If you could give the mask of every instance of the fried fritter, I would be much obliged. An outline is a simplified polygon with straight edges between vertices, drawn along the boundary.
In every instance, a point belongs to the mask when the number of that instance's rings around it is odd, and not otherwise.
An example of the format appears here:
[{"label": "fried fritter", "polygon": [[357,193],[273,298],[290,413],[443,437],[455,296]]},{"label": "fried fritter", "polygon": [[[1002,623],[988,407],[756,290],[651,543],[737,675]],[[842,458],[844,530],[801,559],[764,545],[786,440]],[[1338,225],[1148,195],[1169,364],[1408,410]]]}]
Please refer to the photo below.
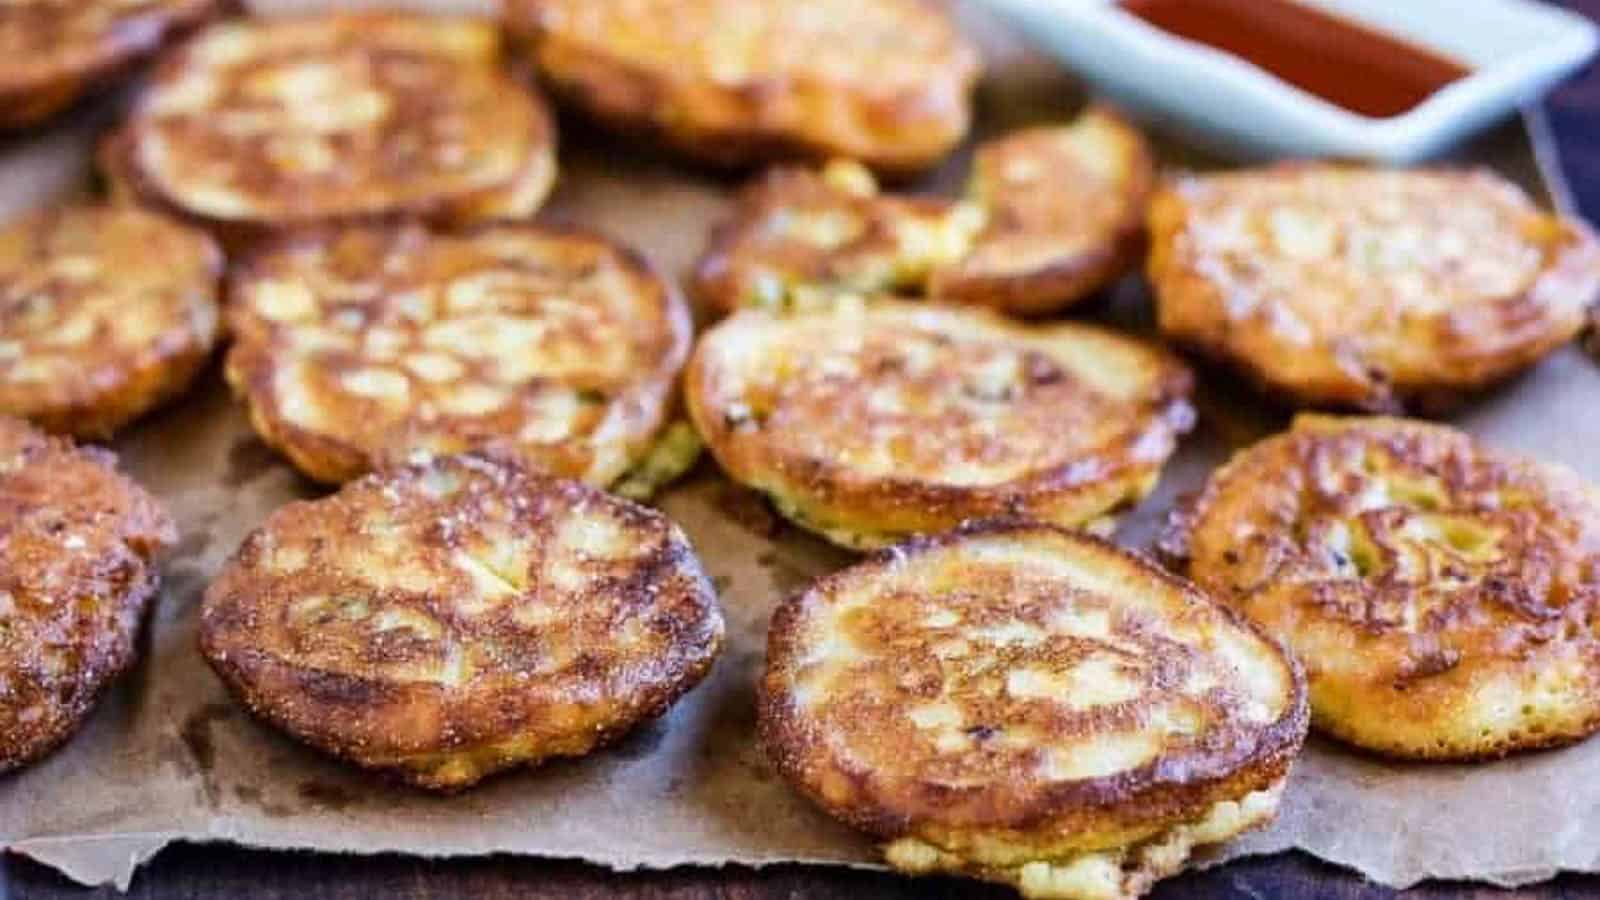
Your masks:
[{"label": "fried fritter", "polygon": [[820,172],[788,166],[770,171],[742,191],[733,215],[715,231],[694,275],[696,296],[721,315],[746,307],[775,308],[818,303],[841,293],[898,293],[986,306],[1017,316],[1054,313],[1096,292],[1135,267],[1143,250],[1145,210],[1154,181],[1153,159],[1140,134],[1109,109],[1095,106],[1068,126],[1030,128],[980,145],[965,201],[881,193],[869,172],[854,163],[834,161]]},{"label": "fried fritter", "polygon": [[774,168],[742,190],[731,218],[717,228],[693,275],[693,293],[720,316],[745,308],[777,309],[818,304],[838,293],[921,293],[932,271],[965,255],[983,221],[979,208],[933,197],[882,195],[870,173],[857,164],[836,160],[820,171],[797,167]]},{"label": "fried fritter", "polygon": [[0,230],[0,413],[27,418],[49,431],[102,439],[140,415],[184,391],[209,358],[219,332],[218,296],[223,256],[206,234],[155,215],[127,208],[68,207],[31,214]]},{"label": "fried fritter", "polygon": [[0,773],[41,758],[68,738],[81,724],[106,686],[135,663],[135,636],[160,583],[155,557],[177,540],[175,524],[155,499],[116,470],[114,456],[100,449],[77,448],[66,438],[48,437],[20,420],[0,416]]},{"label": "fried fritter", "polygon": [[560,756],[581,756],[643,721],[658,716],[706,674],[720,648],[724,627],[713,590],[681,531],[661,514],[574,482],[532,474],[508,458],[468,454],[383,472],[353,482],[329,498],[286,505],[248,537],[206,592],[200,627],[201,650],[225,683],[253,713],[319,750],[421,787],[443,791],[464,788],[495,772]]},{"label": "fried fritter", "polygon": [[601,237],[571,229],[501,225],[448,235],[411,225],[346,229],[295,236],[267,247],[239,268],[231,283],[229,317],[237,338],[227,357],[226,377],[248,404],[255,429],[308,476],[326,482],[342,482],[380,466],[408,461],[417,452],[442,454],[501,444],[537,468],[606,487],[649,453],[673,408],[675,381],[690,348],[691,326],[686,305],[673,287],[636,254]]},{"label": "fried fritter", "polygon": [[1089,296],[1134,270],[1144,257],[1146,209],[1155,184],[1155,160],[1142,135],[1109,108],[1093,107],[1067,126],[1030,128],[983,143],[977,151],[969,192],[970,201],[983,211],[984,227],[961,259],[933,271],[928,291],[934,298],[990,306],[1014,315],[1039,315],[1057,312]]},{"label": "fried fritter", "polygon": [[554,127],[541,100],[500,68],[500,39],[488,23],[371,12],[303,18],[237,21],[207,28],[164,60],[121,131],[102,148],[102,163],[118,194],[135,201],[182,214],[210,227],[231,247],[243,246],[275,229],[404,215],[452,226],[499,218],[525,218],[539,207],[555,179]]},{"label": "fried fritter", "polygon": [[737,165],[771,159],[848,157],[885,172],[904,173],[927,168],[944,157],[965,136],[971,121],[970,95],[981,69],[978,54],[938,9],[921,0],[659,0],[513,0],[512,26],[526,33],[533,60],[555,92],[604,123],[628,131],[650,131],[684,153],[712,164]]},{"label": "fried fritter", "polygon": [[0,129],[19,129],[38,124],[68,107],[86,93],[157,50],[177,32],[195,26],[225,5],[219,0],[8,0],[0,3]]},{"label": "fried fritter", "polygon": [[1461,170],[1388,171],[1326,164],[1292,164],[1267,169],[1178,179],[1158,194],[1151,211],[1152,252],[1148,263],[1164,334],[1242,369],[1273,393],[1297,404],[1381,412],[1417,405],[1428,412],[1514,374],[1573,338],[1582,327],[1585,308],[1600,290],[1600,249],[1587,225],[1539,211],[1522,191],[1490,172]]},{"label": "fried fritter", "polygon": [[1181,434],[1192,425],[1190,372],[1174,357],[1134,339],[1086,324],[1021,325],[984,310],[880,299],[841,298],[827,308],[777,315],[746,309],[703,334],[686,373],[685,392],[691,418],[718,462],[735,480],[768,494],[782,514],[844,546],[881,547],[906,535],[944,530],[970,518],[1018,515],[1067,526],[1106,527],[1109,515],[1148,494]]},{"label": "fried fritter", "polygon": [[1217,473],[1191,507],[1176,515],[1166,546],[1200,585],[1285,641],[1307,669],[1315,727],[1339,739],[1385,755],[1429,760],[1471,760],[1570,742],[1600,727],[1600,492],[1569,470],[1492,449],[1453,428],[1404,420],[1301,415],[1290,430],[1244,451]]},{"label": "fried fritter", "polygon": [[909,873],[952,872],[1009,883],[1031,898],[1131,899],[1182,867],[1194,846],[1219,842],[1272,819],[1289,768],[1306,735],[1305,678],[1276,644],[1186,583],[1097,539],[1034,523],[992,522],[909,542],[821,580],[782,604],[774,616],[759,701],[760,736],[774,764],[798,789],[833,815],[884,840],[888,863]]}]

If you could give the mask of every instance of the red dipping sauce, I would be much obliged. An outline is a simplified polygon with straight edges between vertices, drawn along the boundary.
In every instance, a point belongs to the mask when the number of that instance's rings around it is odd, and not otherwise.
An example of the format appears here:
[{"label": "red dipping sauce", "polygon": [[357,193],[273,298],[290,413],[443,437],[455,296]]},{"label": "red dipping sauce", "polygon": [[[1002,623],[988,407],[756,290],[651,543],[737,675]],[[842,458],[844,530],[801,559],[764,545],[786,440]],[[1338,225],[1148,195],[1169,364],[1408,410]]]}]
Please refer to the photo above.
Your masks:
[{"label": "red dipping sauce", "polygon": [[1121,0],[1127,11],[1169,33],[1234,54],[1273,74],[1280,79],[1354,113],[1377,118],[1397,116],[1416,107],[1440,89],[1468,75],[1471,70],[1445,56],[1360,24],[1292,0]]}]

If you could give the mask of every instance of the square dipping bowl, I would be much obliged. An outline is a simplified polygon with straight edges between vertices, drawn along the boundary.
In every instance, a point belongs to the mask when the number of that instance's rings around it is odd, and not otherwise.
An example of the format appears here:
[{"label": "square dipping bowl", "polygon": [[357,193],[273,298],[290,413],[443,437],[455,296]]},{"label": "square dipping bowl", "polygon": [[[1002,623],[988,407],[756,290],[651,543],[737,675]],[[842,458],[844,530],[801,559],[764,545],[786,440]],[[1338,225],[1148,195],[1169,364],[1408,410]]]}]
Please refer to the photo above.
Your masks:
[{"label": "square dipping bowl", "polygon": [[1324,156],[1404,165],[1431,157],[1535,100],[1590,59],[1597,47],[1597,27],[1582,15],[1532,0],[1296,0],[1301,3],[1454,59],[1471,71],[1407,112],[1385,119],[1353,113],[1284,81],[1240,57],[1163,31],[1121,7],[1115,0],[985,0],[1045,50],[1065,62],[1096,89],[1137,116],[1173,128],[1207,148],[1238,159]]}]

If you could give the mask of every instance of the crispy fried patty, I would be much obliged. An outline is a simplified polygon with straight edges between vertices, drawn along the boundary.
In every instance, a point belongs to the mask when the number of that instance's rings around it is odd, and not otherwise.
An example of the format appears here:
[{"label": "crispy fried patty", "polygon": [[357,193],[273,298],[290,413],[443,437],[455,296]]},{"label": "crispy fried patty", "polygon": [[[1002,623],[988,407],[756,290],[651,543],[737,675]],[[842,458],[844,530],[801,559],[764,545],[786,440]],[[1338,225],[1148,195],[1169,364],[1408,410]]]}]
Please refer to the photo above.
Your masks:
[{"label": "crispy fried patty", "polygon": [[67,107],[87,91],[135,61],[153,53],[176,32],[199,23],[225,5],[219,0],[6,0],[0,3],[0,128],[21,128],[34,125]]},{"label": "crispy fried patty", "polygon": [[357,228],[296,236],[268,247],[241,267],[232,281],[230,319],[237,339],[227,358],[226,377],[248,404],[255,429],[307,474],[326,483],[343,481],[385,464],[407,461],[414,453],[450,453],[499,443],[541,469],[607,486],[646,455],[667,421],[678,373],[688,353],[691,331],[687,308],[675,290],[639,256],[601,237],[574,230],[502,225],[449,235],[415,226]]},{"label": "crispy fried patty", "polygon": [[1385,755],[1423,759],[1477,759],[1576,740],[1600,726],[1600,492],[1570,471],[1489,448],[1455,429],[1398,419],[1301,416],[1291,430],[1247,449],[1216,474],[1190,509],[1175,517],[1168,545],[1197,582],[1288,643],[1307,669],[1315,726],[1333,736]]},{"label": "crispy fried patty", "polygon": [[322,751],[427,789],[461,789],[495,772],[557,756],[581,756],[639,722],[659,715],[706,674],[721,645],[723,624],[713,591],[680,529],[658,513],[574,482],[534,475],[508,459],[465,454],[367,476],[325,499],[288,504],[250,535],[208,589],[201,615],[200,647],[215,670],[251,712]]},{"label": "crispy fried patty", "polygon": [[542,202],[554,178],[554,129],[541,100],[501,69],[499,37],[489,25],[468,20],[373,13],[233,22],[206,29],[164,60],[120,133],[106,145],[102,158],[117,189],[140,202],[175,210],[214,227],[230,245],[246,243],[268,229],[405,214],[452,226],[493,218],[530,216]]},{"label": "crispy fried patty", "polygon": [[1600,251],[1588,226],[1539,211],[1522,191],[1486,170],[1388,171],[1324,164],[1292,164],[1267,169],[1176,179],[1152,205],[1149,274],[1158,297],[1160,326],[1165,334],[1240,368],[1278,395],[1298,404],[1389,411],[1409,403],[1430,408],[1518,372],[1573,338],[1583,325],[1583,312],[1600,288]]},{"label": "crispy fried patty", "polygon": [[795,786],[829,812],[883,840],[890,865],[912,872],[950,871],[1011,883],[1032,898],[1131,898],[1182,866],[1192,845],[1222,840],[1271,818],[1281,784],[1306,732],[1304,678],[1276,644],[1187,584],[1099,540],[1038,524],[998,522],[912,541],[821,580],[783,603],[774,616],[759,701],[759,733],[774,764]]},{"label": "crispy fried patty", "polygon": [[24,417],[51,431],[100,438],[184,390],[209,357],[219,330],[218,290],[222,264],[221,252],[204,233],[158,216],[127,208],[70,207],[29,214],[0,231],[0,413]]},{"label": "crispy fried patty", "polygon": [[147,606],[157,592],[159,577],[154,557],[177,539],[174,523],[154,498],[115,470],[115,458],[103,450],[76,447],[66,438],[48,437],[19,420],[0,416],[0,773],[27,764],[57,747],[81,724],[104,688],[136,660],[135,637]]},{"label": "crispy fried patty", "polygon": [[533,59],[554,91],[603,122],[628,130],[647,130],[693,157],[716,164],[743,164],[771,158],[852,158],[884,171],[904,172],[926,168],[944,157],[967,132],[971,118],[970,93],[980,68],[977,52],[934,5],[916,0],[644,0],[514,0],[512,19],[528,36]]},{"label": "crispy fried patty", "polygon": [[1068,526],[1109,524],[1105,517],[1145,496],[1192,419],[1189,372],[1176,358],[1134,339],[1084,324],[1020,325],[981,310],[887,300],[842,299],[828,308],[775,315],[750,309],[725,320],[702,337],[686,374],[685,393],[691,417],[720,464],[734,479],[767,494],[785,516],[846,546],[878,547],[909,534],[943,530],[969,518],[1019,514]]},{"label": "crispy fried patty", "polygon": [[1145,211],[1154,180],[1153,158],[1141,135],[1107,107],[1094,107],[1068,125],[1028,128],[979,145],[965,200],[880,193],[870,173],[855,164],[836,160],[820,171],[790,166],[773,169],[742,190],[730,219],[717,227],[694,273],[696,297],[722,315],[744,307],[775,308],[814,304],[837,294],[890,292],[986,306],[1015,315],[1051,314],[1084,299],[1134,268],[1143,252]]},{"label": "crispy fried patty", "polygon": [[695,296],[720,316],[748,307],[773,310],[820,304],[839,292],[921,294],[932,271],[966,254],[983,221],[979,208],[934,197],[881,195],[871,174],[856,164],[836,160],[820,171],[791,165],[772,169],[740,191],[732,217],[718,226],[691,279]]},{"label": "crispy fried patty", "polygon": [[985,224],[963,257],[932,272],[928,292],[935,298],[990,306],[1012,314],[1035,315],[1055,313],[1095,293],[1136,268],[1143,256],[1147,205],[1155,183],[1154,157],[1141,134],[1111,109],[1094,106],[1068,125],[1027,128],[980,144],[970,179],[969,200],[981,210]]}]

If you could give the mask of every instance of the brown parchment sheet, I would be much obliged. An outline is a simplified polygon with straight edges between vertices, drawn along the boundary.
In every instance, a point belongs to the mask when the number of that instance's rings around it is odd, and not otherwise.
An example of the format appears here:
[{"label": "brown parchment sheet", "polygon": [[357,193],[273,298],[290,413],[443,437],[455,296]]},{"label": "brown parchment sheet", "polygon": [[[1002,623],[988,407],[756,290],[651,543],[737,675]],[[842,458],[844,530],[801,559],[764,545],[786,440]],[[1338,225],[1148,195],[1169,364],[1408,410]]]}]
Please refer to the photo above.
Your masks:
[{"label": "brown parchment sheet", "polygon": [[[658,501],[687,530],[717,584],[730,629],[726,651],[707,681],[662,719],[590,758],[509,774],[457,797],[437,798],[386,784],[323,759],[256,723],[231,703],[195,648],[196,612],[204,586],[246,533],[281,503],[317,492],[255,439],[213,368],[190,395],[115,441],[126,468],[172,505],[185,536],[165,567],[165,587],[142,638],[142,663],[107,694],[85,727],[56,755],[0,783],[0,842],[84,882],[127,884],[135,868],[172,841],[227,841],[261,847],[441,855],[508,853],[578,858],[617,868],[791,862],[876,865],[870,842],[817,812],[773,776],[754,743],[752,686],[762,664],[767,620],[776,600],[815,575],[845,565],[851,557],[777,521],[759,500],[729,484],[708,461]],[[1525,884],[1564,870],[1600,869],[1600,742],[1478,766],[1400,765],[1374,761],[1313,739],[1296,768],[1277,824],[1208,856],[1206,862],[1297,847],[1395,886],[1433,877]],[[672,273],[687,269],[737,181],[703,172],[565,121],[561,181],[545,219],[585,222],[632,242]],[[1474,404],[1455,420],[1491,441],[1571,464],[1600,481],[1600,368],[1570,347],[1513,384]],[[991,72],[980,95],[980,135],[1069,116],[1082,100],[1074,80],[970,0],[959,7],[960,20],[987,51]],[[1227,452],[1283,424],[1226,380],[1206,372],[1201,389],[1202,424],[1183,446],[1156,494],[1124,522],[1118,540],[1142,548],[1177,495],[1194,488]],[[91,137],[115,116],[108,100],[39,135],[0,141],[0,218],[88,189]],[[1513,124],[1472,145],[1462,156],[1496,166],[1549,201],[1527,129]],[[1148,300],[1133,278],[1090,315],[1148,328]],[[956,190],[966,166],[958,156],[918,189]],[[310,9],[328,0],[257,0],[257,5]],[[1203,161],[1166,145],[1167,162],[1199,166]]]}]

